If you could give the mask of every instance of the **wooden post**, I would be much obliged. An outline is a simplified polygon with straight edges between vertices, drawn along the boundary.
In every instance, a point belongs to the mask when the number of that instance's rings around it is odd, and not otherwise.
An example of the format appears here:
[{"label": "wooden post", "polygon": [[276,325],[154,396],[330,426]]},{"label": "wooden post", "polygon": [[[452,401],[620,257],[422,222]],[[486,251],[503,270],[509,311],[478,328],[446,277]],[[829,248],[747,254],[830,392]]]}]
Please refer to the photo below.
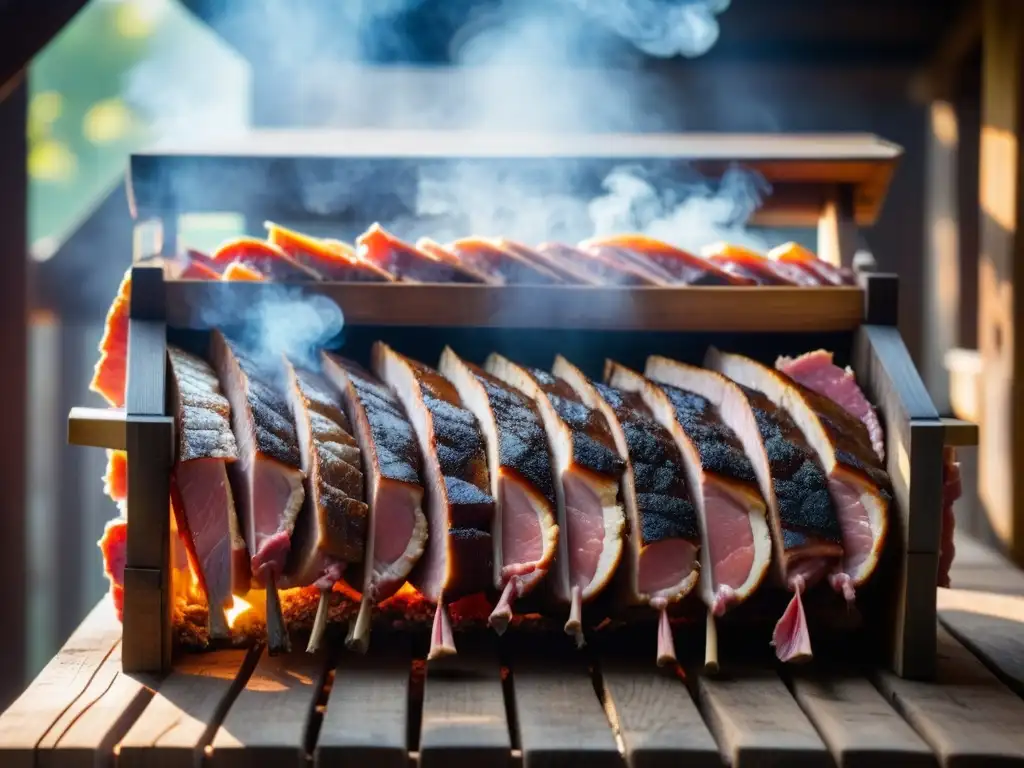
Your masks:
[{"label": "wooden post", "polygon": [[[894,496],[890,517],[889,546],[896,555],[896,583],[892,589],[890,658],[893,671],[904,678],[925,679],[934,676],[936,648],[936,587],[942,516],[942,483],[941,470],[945,429],[895,325],[897,315],[895,277],[887,275],[862,275],[868,321],[856,334],[854,358],[858,380],[878,409],[886,434],[886,468],[893,484]],[[877,289],[886,298],[871,297]]]},{"label": "wooden post", "polygon": [[837,185],[825,200],[818,224],[818,257],[836,266],[852,267],[855,253],[857,249],[857,229],[854,210],[854,188],[849,185]]},{"label": "wooden post", "polygon": [[8,447],[0,464],[0,481],[3,491],[0,501],[0,536],[8,545],[0,562],[0,596],[9,625],[8,630],[0,634],[0,707],[5,707],[24,686],[26,673],[26,546],[26,448],[28,297],[26,130],[28,86],[22,79],[17,85],[13,81],[7,94],[0,93],[0,226],[4,234],[2,251],[3,279],[0,289],[0,349],[5,371],[0,378],[0,395],[7,406],[4,421],[4,433]]},{"label": "wooden post", "polygon": [[1022,226],[1022,169],[1020,142],[1024,127],[1021,111],[1024,106],[1024,5],[1014,0],[985,0],[983,20],[982,121],[980,172],[981,241],[980,248],[978,341],[983,365],[979,457],[979,495],[993,528],[1014,561],[1024,566],[1024,485],[1020,484],[1024,471],[1024,357],[1017,343],[1017,331],[1024,327],[1024,312],[1014,287],[1024,285],[1024,234]]},{"label": "wooden post", "polygon": [[123,667],[126,672],[165,672],[170,668],[171,650],[170,475],[173,459],[173,419],[166,415],[166,334],[163,273],[161,268],[135,267],[132,271],[132,281],[129,332],[125,438],[128,461],[128,500],[129,520],[125,573],[124,635],[122,651]]}]

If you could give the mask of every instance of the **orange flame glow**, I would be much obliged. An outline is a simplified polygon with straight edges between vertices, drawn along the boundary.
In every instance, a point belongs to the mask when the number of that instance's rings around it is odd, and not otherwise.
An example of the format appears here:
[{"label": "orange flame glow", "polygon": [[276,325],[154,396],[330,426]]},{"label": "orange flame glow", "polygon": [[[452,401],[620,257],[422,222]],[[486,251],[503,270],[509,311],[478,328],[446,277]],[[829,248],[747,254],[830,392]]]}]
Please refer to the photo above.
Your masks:
[{"label": "orange flame glow", "polygon": [[229,628],[234,628],[238,618],[247,611],[251,610],[252,606],[249,602],[237,596],[233,596],[232,606],[225,611],[226,620]]}]

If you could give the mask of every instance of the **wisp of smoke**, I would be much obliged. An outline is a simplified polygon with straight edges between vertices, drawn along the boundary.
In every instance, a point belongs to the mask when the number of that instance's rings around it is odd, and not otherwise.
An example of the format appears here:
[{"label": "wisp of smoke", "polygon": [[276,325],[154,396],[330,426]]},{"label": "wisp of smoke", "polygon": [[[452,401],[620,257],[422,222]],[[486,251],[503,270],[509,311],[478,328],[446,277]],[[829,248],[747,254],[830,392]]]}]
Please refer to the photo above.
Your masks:
[{"label": "wisp of smoke", "polygon": [[688,58],[701,56],[711,49],[719,37],[719,24],[716,17],[728,8],[731,0],[571,0],[581,9],[649,55],[665,58],[681,55]]},{"label": "wisp of smoke", "polygon": [[640,232],[692,252],[699,252],[702,247],[716,241],[723,240],[764,252],[772,245],[766,237],[747,229],[747,223],[771,189],[769,183],[757,172],[733,165],[718,180],[702,179],[694,182],[658,183],[648,179],[643,169],[635,167],[620,167],[612,171],[604,181],[605,194],[594,199],[588,207],[596,236],[622,232]]},{"label": "wisp of smoke", "polygon": [[280,374],[282,354],[296,366],[315,371],[320,370],[320,351],[334,347],[344,327],[344,317],[341,309],[335,302],[321,295],[305,295],[298,287],[267,283],[261,285],[260,300],[254,303],[229,290],[222,291],[219,300],[203,307],[199,325],[205,328],[219,329],[244,348],[257,368],[272,378]]}]

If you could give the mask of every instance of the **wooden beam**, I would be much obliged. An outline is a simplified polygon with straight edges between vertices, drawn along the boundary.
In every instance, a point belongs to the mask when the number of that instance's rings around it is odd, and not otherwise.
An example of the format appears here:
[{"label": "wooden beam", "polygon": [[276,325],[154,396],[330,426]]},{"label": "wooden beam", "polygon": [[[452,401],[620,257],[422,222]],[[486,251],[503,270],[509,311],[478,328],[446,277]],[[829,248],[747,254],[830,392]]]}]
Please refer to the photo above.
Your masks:
[{"label": "wooden beam", "polygon": [[961,12],[951,21],[928,63],[913,75],[910,84],[911,97],[922,103],[954,98],[959,90],[963,63],[982,42],[982,4],[973,0],[969,0],[963,4]]},{"label": "wooden beam", "polygon": [[[0,600],[10,623],[9,630],[0,634],[0,708],[5,707],[24,686],[26,652],[25,621],[27,573],[25,556],[26,514],[26,439],[28,303],[26,130],[28,85],[23,81],[0,102],[0,223],[4,235],[0,256],[5,279],[0,284],[0,357],[4,362],[5,374],[0,377],[0,398],[8,405],[3,427],[8,448],[0,465],[0,485],[4,490],[0,500],[0,540],[10,543],[0,561]],[[4,81],[0,70],[0,88]]]},{"label": "wooden beam", "polygon": [[1024,285],[1024,239],[1021,190],[1022,172],[1020,145],[1024,124],[1021,113],[1024,106],[1024,5],[1012,0],[986,0],[984,7],[984,44],[980,164],[981,244],[979,271],[979,347],[982,359],[981,436],[979,451],[979,495],[995,532],[1017,564],[1024,564],[1024,488],[1019,479],[1024,473],[1024,387],[1024,350],[1020,350],[1016,331],[1024,326],[1024,312],[1015,288]]}]

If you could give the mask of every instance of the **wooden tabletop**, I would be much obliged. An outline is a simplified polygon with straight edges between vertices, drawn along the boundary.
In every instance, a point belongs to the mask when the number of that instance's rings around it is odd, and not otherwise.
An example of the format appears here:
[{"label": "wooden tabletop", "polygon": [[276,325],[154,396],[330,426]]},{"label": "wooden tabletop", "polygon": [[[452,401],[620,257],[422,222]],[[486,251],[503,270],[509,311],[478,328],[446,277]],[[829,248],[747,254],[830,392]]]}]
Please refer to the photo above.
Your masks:
[{"label": "wooden tabletop", "polygon": [[411,758],[423,766],[595,766],[649,768],[664,766],[897,766],[1024,765],[1024,575],[973,542],[961,538],[953,579],[962,589],[940,590],[939,673],[935,683],[907,682],[882,671],[726,667],[728,674],[710,678],[693,669],[667,674],[649,664],[582,653],[544,662],[528,656],[497,659],[492,649],[468,648],[450,664],[435,668],[395,651],[370,653],[367,657],[296,654],[274,658],[257,648],[185,656],[164,680],[125,675],[120,666],[120,626],[104,600],[16,703],[0,717],[0,765],[11,768],[110,766],[140,768],[339,765],[408,768]]}]

